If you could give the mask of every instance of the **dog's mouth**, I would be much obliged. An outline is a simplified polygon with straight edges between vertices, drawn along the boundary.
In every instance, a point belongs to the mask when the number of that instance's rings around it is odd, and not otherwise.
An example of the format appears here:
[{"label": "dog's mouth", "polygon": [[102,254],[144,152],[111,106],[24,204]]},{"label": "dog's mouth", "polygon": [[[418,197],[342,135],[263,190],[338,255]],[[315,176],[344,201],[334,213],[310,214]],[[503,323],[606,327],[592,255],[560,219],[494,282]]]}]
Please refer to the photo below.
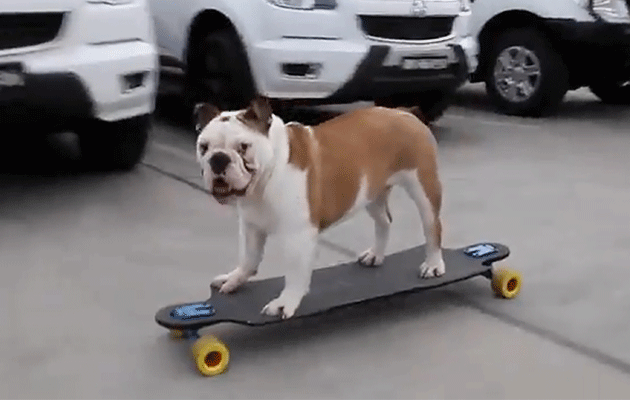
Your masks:
[{"label": "dog's mouth", "polygon": [[247,187],[241,190],[237,190],[231,187],[227,181],[221,177],[213,179],[212,194],[215,198],[226,198],[232,196],[245,196],[247,189]]}]

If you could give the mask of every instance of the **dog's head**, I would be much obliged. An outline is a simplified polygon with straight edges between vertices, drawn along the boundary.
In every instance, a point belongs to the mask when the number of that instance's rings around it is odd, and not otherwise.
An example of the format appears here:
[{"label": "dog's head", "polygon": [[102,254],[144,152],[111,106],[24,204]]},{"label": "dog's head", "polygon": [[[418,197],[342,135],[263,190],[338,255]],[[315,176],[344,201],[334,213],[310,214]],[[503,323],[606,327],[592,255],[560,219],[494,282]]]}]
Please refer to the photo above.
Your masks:
[{"label": "dog's head", "polygon": [[200,164],[205,183],[215,199],[222,204],[230,203],[239,197],[244,197],[250,195],[259,175],[273,160],[273,150],[269,135],[273,116],[271,107],[267,98],[257,97],[250,104],[248,108],[236,111],[221,111],[208,103],[198,104],[195,109],[196,129],[198,134],[197,143],[197,159]]}]

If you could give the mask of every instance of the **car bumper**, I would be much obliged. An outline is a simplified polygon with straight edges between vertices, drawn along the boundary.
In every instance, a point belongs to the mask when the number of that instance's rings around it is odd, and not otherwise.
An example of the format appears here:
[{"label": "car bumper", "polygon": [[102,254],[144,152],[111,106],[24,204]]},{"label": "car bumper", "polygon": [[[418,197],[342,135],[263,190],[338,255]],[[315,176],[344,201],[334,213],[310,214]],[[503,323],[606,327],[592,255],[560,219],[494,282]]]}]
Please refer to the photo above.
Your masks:
[{"label": "car bumper", "polygon": [[603,75],[617,79],[630,79],[630,24],[613,24],[600,21],[592,22],[580,22],[564,20],[551,20],[547,22],[556,41],[563,44],[562,48],[565,53],[570,69],[580,71],[587,81]]},{"label": "car bumper", "polygon": [[[446,41],[423,44],[413,44],[397,42],[379,41],[306,40],[290,39],[264,42],[254,50],[252,62],[259,66],[256,79],[260,90],[271,98],[309,100],[319,102],[333,102],[367,100],[395,94],[404,94],[410,91],[419,92],[437,89],[451,89],[463,84],[467,78],[470,68],[469,59],[474,56],[474,51],[468,54],[462,45],[454,37]],[[444,69],[420,68],[405,70],[402,66],[406,58],[439,58],[448,62]],[[316,66],[315,73],[289,76],[283,68],[287,66],[306,65]]]},{"label": "car bumper", "polygon": [[468,69],[468,74],[473,74],[476,70],[478,65],[479,47],[477,40],[472,36],[468,36],[461,39],[459,43],[464,52]]},{"label": "car bumper", "polygon": [[48,124],[52,127],[64,128],[69,127],[68,122],[89,118],[93,116],[93,105],[85,86],[77,75],[70,73],[56,73],[34,74],[28,73],[23,76],[22,84],[10,87],[6,87],[0,90],[0,122],[5,123],[30,124],[38,123],[43,124]]},{"label": "car bumper", "polygon": [[332,101],[339,102],[362,100],[368,100],[411,93],[419,93],[437,90],[446,92],[454,90],[462,85],[466,80],[469,72],[466,54],[460,45],[452,45],[454,59],[450,59],[446,69],[406,69],[399,65],[386,65],[385,61],[390,53],[390,47],[377,45],[371,47],[367,55],[356,70],[354,76],[339,89],[328,98]]},{"label": "car bumper", "polygon": [[157,80],[157,52],[151,44],[137,40],[119,43],[71,46],[51,48],[39,51],[4,56],[0,56],[0,71],[3,65],[19,65],[23,73],[23,85],[0,88],[0,111],[7,118],[14,115],[38,113],[59,120],[78,118],[94,118],[106,121],[115,121],[152,113],[155,106],[155,96]]},{"label": "car bumper", "polygon": [[617,24],[607,23],[599,21],[595,22],[585,22],[570,20],[556,19],[547,20],[547,24],[558,39],[562,41],[588,45],[609,46],[612,44],[619,46],[630,46],[630,24]]}]

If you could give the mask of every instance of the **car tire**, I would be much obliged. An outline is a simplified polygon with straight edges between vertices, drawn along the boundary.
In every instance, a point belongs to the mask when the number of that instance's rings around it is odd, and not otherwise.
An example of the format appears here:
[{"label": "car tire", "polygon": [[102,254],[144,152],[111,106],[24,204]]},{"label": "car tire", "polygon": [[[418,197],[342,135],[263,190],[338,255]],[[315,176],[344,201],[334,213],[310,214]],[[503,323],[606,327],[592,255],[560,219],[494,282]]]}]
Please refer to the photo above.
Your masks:
[{"label": "car tire", "polygon": [[199,102],[209,102],[224,110],[244,109],[254,96],[256,92],[248,60],[241,42],[236,32],[229,28],[223,28],[206,34],[198,43],[192,51],[189,61],[190,66],[187,75],[187,102],[190,107]]},{"label": "car tire", "polygon": [[112,122],[100,121],[91,121],[82,125],[77,131],[82,163],[89,169],[103,171],[128,171],[134,168],[141,160],[145,152],[151,124],[149,116],[142,116],[121,121]]},{"label": "car tire", "polygon": [[630,85],[624,85],[624,82],[619,82],[611,80],[606,81],[599,81],[591,84],[589,87],[592,93],[596,95],[602,102],[607,104],[624,105],[630,104]]},{"label": "car tire", "polygon": [[[561,57],[541,32],[532,28],[519,28],[506,31],[500,34],[490,52],[485,77],[486,90],[491,100],[503,114],[538,117],[555,113],[569,88],[569,77],[568,70]],[[500,64],[500,59],[509,58],[509,65]]]}]

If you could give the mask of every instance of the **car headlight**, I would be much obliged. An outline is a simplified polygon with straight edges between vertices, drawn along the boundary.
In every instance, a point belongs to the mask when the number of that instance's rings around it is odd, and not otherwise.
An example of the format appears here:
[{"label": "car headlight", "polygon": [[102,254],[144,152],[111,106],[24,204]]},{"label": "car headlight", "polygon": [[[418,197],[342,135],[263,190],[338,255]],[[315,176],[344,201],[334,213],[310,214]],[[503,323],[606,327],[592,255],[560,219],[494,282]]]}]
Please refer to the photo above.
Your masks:
[{"label": "car headlight", "polygon": [[303,10],[326,9],[331,10],[337,7],[337,0],[267,0],[272,4],[277,5],[275,6],[286,8]]},{"label": "car headlight", "polygon": [[579,5],[590,10],[607,22],[630,22],[630,16],[627,5],[625,0],[573,0]]},{"label": "car headlight", "polygon": [[630,17],[627,6],[625,0],[592,0],[592,10],[605,20],[611,22],[626,22],[630,21]]}]

